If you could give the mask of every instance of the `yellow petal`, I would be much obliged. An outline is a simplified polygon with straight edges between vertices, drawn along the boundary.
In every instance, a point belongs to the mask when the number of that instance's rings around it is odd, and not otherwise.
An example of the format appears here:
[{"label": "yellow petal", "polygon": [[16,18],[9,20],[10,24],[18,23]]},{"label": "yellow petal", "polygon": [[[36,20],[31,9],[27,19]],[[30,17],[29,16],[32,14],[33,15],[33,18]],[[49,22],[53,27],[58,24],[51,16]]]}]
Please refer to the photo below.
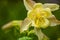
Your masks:
[{"label": "yellow petal", "polygon": [[[47,8],[41,9],[38,8],[28,11],[27,16],[32,19],[33,19],[34,16],[34,19],[37,15],[38,17],[40,16],[44,17],[49,18],[51,15],[52,17],[52,14],[49,8]],[[39,15],[39,16],[38,16],[38,15]]]},{"label": "yellow petal", "polygon": [[48,18],[53,15],[52,14],[52,13],[50,9],[48,8],[44,8],[41,13],[41,15],[47,18]]},{"label": "yellow petal", "polygon": [[37,18],[31,22],[34,24],[32,25],[38,28],[47,28],[49,25],[49,21],[45,18],[39,17],[41,18]]},{"label": "yellow petal", "polygon": [[44,6],[44,8],[50,8],[52,12],[53,11],[58,10],[59,9],[59,5],[58,4],[50,3],[46,3],[42,6]]},{"label": "yellow petal", "polygon": [[45,19],[45,21],[42,25],[41,23],[41,28],[47,28],[48,27],[50,23],[49,20]]},{"label": "yellow petal", "polygon": [[43,4],[41,3],[35,3],[35,6],[34,4],[33,9],[40,8],[40,9],[43,8]]}]

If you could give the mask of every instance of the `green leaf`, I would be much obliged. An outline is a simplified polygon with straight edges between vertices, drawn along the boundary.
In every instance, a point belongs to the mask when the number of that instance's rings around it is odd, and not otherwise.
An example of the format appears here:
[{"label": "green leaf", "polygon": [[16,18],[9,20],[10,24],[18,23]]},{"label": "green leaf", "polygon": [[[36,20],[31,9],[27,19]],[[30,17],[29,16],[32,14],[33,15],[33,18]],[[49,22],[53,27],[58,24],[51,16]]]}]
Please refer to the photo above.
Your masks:
[{"label": "green leaf", "polygon": [[21,38],[17,39],[19,40],[32,40],[32,38],[28,37],[23,37]]}]

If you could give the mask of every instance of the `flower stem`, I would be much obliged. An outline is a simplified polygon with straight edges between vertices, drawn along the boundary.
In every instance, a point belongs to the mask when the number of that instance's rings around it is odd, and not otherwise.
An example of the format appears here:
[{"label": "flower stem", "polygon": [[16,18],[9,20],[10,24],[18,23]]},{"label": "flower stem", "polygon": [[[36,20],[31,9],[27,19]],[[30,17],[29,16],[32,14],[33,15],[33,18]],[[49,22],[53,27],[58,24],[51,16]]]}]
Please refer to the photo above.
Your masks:
[{"label": "flower stem", "polygon": [[38,40],[49,40],[49,38],[45,35],[42,33],[41,29],[34,28],[35,32],[35,33],[38,37]]}]

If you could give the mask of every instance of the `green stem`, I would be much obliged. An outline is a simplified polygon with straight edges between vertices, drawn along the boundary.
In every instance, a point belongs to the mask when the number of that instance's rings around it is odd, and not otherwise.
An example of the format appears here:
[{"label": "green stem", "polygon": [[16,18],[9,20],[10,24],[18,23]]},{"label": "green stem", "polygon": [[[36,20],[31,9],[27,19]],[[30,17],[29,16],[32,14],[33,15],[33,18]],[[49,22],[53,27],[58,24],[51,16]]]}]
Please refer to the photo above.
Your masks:
[{"label": "green stem", "polygon": [[45,37],[47,36],[43,34],[41,30],[41,29],[34,28],[35,32],[35,33],[38,37],[38,40],[49,40],[48,37]]}]

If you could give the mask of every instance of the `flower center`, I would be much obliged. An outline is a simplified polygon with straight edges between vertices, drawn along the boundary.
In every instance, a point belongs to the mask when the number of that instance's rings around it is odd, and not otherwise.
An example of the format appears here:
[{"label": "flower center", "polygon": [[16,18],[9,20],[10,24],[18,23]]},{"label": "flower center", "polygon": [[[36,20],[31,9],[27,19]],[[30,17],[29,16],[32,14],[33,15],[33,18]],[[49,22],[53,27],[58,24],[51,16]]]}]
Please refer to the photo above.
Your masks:
[{"label": "flower center", "polygon": [[[33,9],[29,11],[27,16],[32,20],[33,27],[34,26],[39,28],[42,27],[47,27],[49,23],[48,19],[47,19],[51,14],[49,11],[49,9],[45,9],[41,8],[38,7],[38,8]],[[47,12],[47,10],[48,10],[48,11]]]}]

